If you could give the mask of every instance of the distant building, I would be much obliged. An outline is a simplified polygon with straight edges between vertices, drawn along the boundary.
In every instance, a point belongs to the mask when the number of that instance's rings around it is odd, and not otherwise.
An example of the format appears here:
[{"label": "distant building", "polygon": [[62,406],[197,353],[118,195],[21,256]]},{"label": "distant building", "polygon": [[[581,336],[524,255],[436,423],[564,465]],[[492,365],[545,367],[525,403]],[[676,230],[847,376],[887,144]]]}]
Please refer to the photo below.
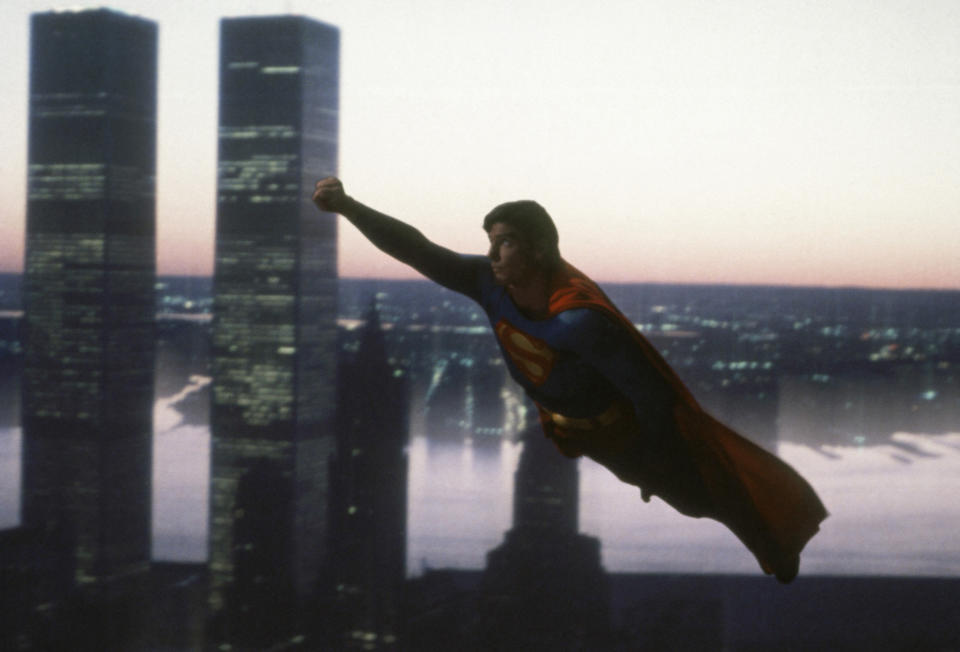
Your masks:
[{"label": "distant building", "polygon": [[486,446],[498,451],[500,443],[505,439],[507,419],[506,403],[504,397],[508,377],[505,366],[501,364],[496,366],[482,363],[472,367],[469,379],[468,392],[472,441],[475,446]]},{"label": "distant building", "polygon": [[472,402],[468,393],[471,370],[474,363],[472,358],[461,356],[456,353],[451,353],[435,361],[425,399],[425,423],[428,437],[432,440],[460,443],[468,437],[472,429]]},{"label": "distant building", "polygon": [[406,374],[389,361],[385,341],[376,310],[371,308],[362,334],[358,352],[341,366],[338,408],[338,455],[334,469],[331,572],[333,581],[333,618],[337,649],[380,650],[401,650],[402,606],[401,594],[405,578],[408,468],[407,454],[409,389]]},{"label": "distant building", "polygon": [[478,639],[482,649],[513,650],[597,650],[609,648],[611,632],[608,577],[601,565],[599,540],[578,533],[578,474],[576,460],[563,457],[543,435],[537,424],[524,431],[524,446],[515,476],[513,524],[501,545],[489,552],[478,599]]},{"label": "distant building", "polygon": [[328,533],[328,461],[336,448],[333,426],[336,379],[336,216],[319,213],[311,201],[314,180],[336,172],[338,125],[339,30],[300,16],[225,18],[221,26],[219,145],[212,360],[210,560],[211,580],[210,605],[222,624],[216,637],[245,640],[253,647],[266,645],[287,628],[282,620],[289,602],[299,601],[315,592]]},{"label": "distant building", "polygon": [[151,542],[151,465],[154,351],[155,203],[157,75],[157,26],[153,22],[104,9],[34,14],[31,23],[29,154],[25,285],[24,366],[22,395],[23,453],[22,522],[41,538],[66,541],[76,585],[95,594],[116,594],[118,587],[149,569]]},{"label": "distant building", "polygon": [[782,439],[818,445],[871,445],[887,441],[896,432],[928,433],[948,433],[960,430],[960,381],[950,364],[937,364],[929,362],[907,363],[896,361],[884,361],[845,366],[839,373],[816,373],[786,377],[781,381],[784,389],[779,404],[779,424]]},{"label": "distant building", "polygon": [[20,414],[21,403],[20,394],[22,371],[22,361],[21,332],[23,321],[22,312],[8,312],[0,311],[0,428],[7,427],[16,427],[21,423]]}]

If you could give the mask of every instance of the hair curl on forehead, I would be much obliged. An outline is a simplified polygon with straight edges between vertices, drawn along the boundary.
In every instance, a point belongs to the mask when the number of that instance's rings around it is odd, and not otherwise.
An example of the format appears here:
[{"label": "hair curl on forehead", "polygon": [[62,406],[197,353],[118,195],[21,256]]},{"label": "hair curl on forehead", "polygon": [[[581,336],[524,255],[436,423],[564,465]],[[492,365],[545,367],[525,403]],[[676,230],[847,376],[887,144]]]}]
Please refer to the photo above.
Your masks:
[{"label": "hair curl on forehead", "polygon": [[486,215],[483,222],[483,227],[486,232],[490,232],[494,224],[501,223],[507,224],[517,230],[522,238],[532,245],[543,245],[549,262],[558,262],[560,258],[558,243],[559,238],[557,229],[551,217],[541,205],[532,200],[520,200],[501,204],[497,206]]}]

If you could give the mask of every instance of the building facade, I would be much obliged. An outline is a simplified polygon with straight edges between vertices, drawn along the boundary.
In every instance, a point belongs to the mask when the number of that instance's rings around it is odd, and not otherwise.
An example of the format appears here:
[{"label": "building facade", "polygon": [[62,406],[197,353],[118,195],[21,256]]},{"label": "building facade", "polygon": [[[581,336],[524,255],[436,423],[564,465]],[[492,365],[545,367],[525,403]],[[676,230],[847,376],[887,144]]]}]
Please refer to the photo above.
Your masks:
[{"label": "building facade", "polygon": [[148,569],[150,559],[152,418],[154,358],[155,198],[157,76],[157,24],[105,9],[34,14],[31,24],[31,46],[23,392],[22,397],[23,453],[22,519],[25,525],[66,544],[77,585],[107,587]]},{"label": "building facade", "polygon": [[[336,380],[336,216],[319,213],[310,200],[315,180],[336,173],[338,121],[339,32],[336,28],[298,16],[223,19],[221,28],[219,143],[212,363],[211,433],[212,437],[209,546],[211,578],[210,605],[214,611],[241,614],[268,604],[279,610],[279,599],[301,599],[315,591],[328,533],[328,462],[335,449],[333,426]],[[250,632],[251,640],[271,640],[271,631]]]}]

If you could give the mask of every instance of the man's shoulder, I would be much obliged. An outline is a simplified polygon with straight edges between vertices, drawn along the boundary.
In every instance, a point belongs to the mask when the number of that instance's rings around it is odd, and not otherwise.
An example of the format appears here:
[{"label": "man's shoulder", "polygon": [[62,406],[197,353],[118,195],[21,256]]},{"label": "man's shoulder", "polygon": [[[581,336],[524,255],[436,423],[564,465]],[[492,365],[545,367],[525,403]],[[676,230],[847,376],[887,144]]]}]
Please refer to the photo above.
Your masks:
[{"label": "man's shoulder", "polygon": [[470,270],[476,294],[471,296],[484,310],[489,315],[503,313],[511,304],[507,298],[506,289],[501,285],[497,283],[491,268],[489,258],[479,255],[459,254],[464,263],[464,267]]},{"label": "man's shoulder", "polygon": [[549,300],[549,312],[555,315],[576,309],[587,308],[603,312],[607,311],[616,312],[616,308],[597,284],[579,270],[568,263],[564,262],[561,270],[555,274]]}]

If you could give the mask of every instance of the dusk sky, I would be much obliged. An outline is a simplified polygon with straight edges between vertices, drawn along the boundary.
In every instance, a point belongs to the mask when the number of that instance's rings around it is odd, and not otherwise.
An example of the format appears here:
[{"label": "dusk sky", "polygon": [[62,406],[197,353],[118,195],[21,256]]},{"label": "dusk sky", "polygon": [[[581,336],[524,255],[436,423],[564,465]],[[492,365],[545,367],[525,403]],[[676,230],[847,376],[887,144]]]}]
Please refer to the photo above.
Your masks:
[{"label": "dusk sky", "polygon": [[[151,18],[160,24],[158,204],[158,261],[160,274],[212,273],[216,170],[218,23],[222,16],[291,13],[317,18],[342,29],[340,175],[353,197],[414,224],[430,238],[459,251],[484,253],[483,214],[500,201],[534,197],[555,216],[565,257],[597,280],[937,288],[960,288],[960,3],[955,0],[710,1],[574,0],[403,0],[255,1],[116,0],[105,6]],[[0,271],[22,270],[26,192],[29,14],[59,6],[30,0],[3,0],[0,11]],[[340,275],[415,278],[415,273],[381,255],[341,220]]]}]

